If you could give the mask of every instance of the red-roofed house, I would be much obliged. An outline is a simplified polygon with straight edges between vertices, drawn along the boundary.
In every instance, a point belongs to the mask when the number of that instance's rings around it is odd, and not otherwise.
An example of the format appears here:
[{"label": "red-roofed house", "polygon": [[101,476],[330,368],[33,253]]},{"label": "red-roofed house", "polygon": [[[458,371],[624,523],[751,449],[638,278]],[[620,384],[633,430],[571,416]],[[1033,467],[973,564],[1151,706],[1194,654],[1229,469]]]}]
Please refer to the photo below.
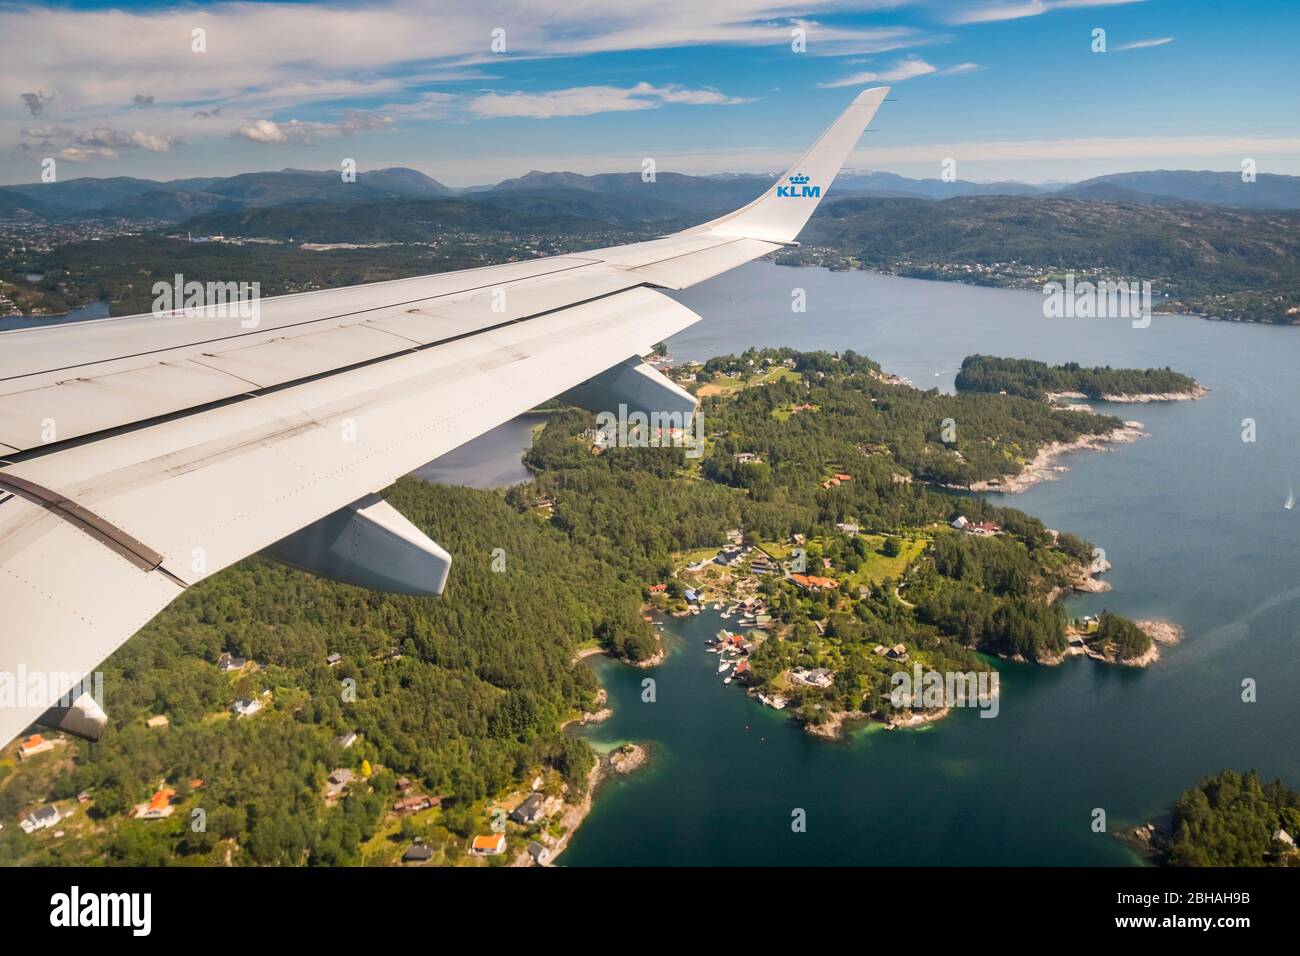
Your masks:
[{"label": "red-roofed house", "polygon": [[175,794],[175,789],[168,787],[163,787],[152,796],[149,801],[136,805],[131,816],[137,819],[160,819],[170,816],[174,811],[171,801]]},{"label": "red-roofed house", "polygon": [[815,575],[799,574],[793,574],[788,578],[797,586],[806,590],[834,589],[838,587],[838,582],[832,579]]},{"label": "red-roofed house", "polygon": [[34,734],[25,739],[18,748],[18,755],[20,759],[26,759],[36,755],[53,749],[54,745],[53,741],[45,739],[41,734]]},{"label": "red-roofed house", "polygon": [[475,836],[471,845],[471,852],[480,855],[497,855],[504,852],[506,848],[506,836],[502,833],[494,833],[496,834]]}]

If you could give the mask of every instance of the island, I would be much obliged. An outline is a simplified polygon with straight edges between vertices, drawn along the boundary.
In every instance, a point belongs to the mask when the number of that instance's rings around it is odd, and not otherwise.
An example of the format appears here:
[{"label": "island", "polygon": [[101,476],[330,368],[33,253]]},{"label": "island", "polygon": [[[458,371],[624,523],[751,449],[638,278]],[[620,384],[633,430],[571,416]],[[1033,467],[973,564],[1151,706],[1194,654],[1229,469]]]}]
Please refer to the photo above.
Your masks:
[{"label": "island", "polygon": [[1040,361],[977,355],[965,357],[955,380],[958,391],[1006,394],[1041,400],[1078,399],[1088,398],[1115,403],[1139,403],[1196,399],[1206,394],[1206,389],[1190,377],[1169,369],[1114,369],[1108,366],[1087,368],[1075,363],[1052,366]]}]

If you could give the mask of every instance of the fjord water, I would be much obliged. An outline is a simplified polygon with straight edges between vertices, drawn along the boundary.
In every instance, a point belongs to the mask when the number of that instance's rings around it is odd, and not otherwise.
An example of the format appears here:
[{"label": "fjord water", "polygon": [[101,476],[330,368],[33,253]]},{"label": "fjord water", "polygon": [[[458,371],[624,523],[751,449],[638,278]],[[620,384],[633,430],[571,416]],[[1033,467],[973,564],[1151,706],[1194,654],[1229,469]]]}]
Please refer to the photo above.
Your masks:
[{"label": "fjord water", "polygon": [[[1137,618],[1167,618],[1185,627],[1186,639],[1148,670],[1134,671],[1077,659],[1055,668],[1002,663],[1001,714],[990,720],[966,710],[920,731],[861,730],[843,744],[810,739],[789,718],[751,701],[737,685],[725,686],[703,644],[723,623],[712,613],[667,623],[671,655],[661,667],[644,672],[601,659],[594,664],[609,691],[614,717],[584,732],[599,747],[629,739],[650,743],[649,766],[603,786],[593,809],[559,862],[564,865],[705,864],[1126,864],[1138,858],[1116,839],[1091,830],[1094,808],[1105,809],[1110,831],[1158,817],[1182,789],[1223,768],[1251,768],[1300,786],[1300,513],[1282,505],[1300,473],[1300,330],[1156,316],[1149,328],[1135,330],[1127,319],[1045,319],[1037,294],[756,263],[677,296],[705,319],[669,342],[676,358],[703,358],[756,345],[857,350],[924,388],[950,389],[961,359],[972,352],[1133,368],[1171,365],[1212,389],[1202,401],[1096,407],[1144,423],[1151,436],[1108,452],[1081,452],[1063,458],[1070,472],[1003,501],[1088,538],[1107,551],[1113,592],[1070,599],[1072,614],[1110,608]],[[794,287],[806,290],[807,313],[789,310]],[[1258,684],[1258,703],[1242,703],[1242,680]],[[1245,418],[1256,420],[1257,442],[1241,441]],[[794,811],[806,811],[806,832],[791,831]],[[645,678],[655,680],[655,702],[642,702]]]}]

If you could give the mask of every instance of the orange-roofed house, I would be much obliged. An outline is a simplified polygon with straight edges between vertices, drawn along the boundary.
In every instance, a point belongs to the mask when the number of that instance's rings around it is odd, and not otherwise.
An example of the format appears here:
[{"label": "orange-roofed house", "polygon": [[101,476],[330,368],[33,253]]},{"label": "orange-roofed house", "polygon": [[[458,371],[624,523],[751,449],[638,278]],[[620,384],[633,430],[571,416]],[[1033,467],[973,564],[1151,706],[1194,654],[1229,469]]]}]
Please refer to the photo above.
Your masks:
[{"label": "orange-roofed house", "polygon": [[801,574],[792,574],[789,579],[797,586],[806,590],[834,589],[838,587],[838,582],[830,578],[813,575]]},{"label": "orange-roofed house", "polygon": [[41,734],[34,734],[25,739],[18,748],[18,755],[20,759],[26,759],[36,755],[53,749],[54,745],[53,741],[45,739]]},{"label": "orange-roofed house", "polygon": [[506,836],[502,833],[475,836],[471,845],[471,852],[480,855],[488,856],[502,854],[506,848]]},{"label": "orange-roofed house", "polygon": [[175,795],[175,788],[163,787],[152,796],[149,801],[136,805],[132,815],[137,819],[160,819],[170,816],[175,809],[170,802]]},{"label": "orange-roofed house", "polygon": [[832,477],[840,482],[848,482],[853,480],[852,476],[848,474],[844,473],[837,473]]}]

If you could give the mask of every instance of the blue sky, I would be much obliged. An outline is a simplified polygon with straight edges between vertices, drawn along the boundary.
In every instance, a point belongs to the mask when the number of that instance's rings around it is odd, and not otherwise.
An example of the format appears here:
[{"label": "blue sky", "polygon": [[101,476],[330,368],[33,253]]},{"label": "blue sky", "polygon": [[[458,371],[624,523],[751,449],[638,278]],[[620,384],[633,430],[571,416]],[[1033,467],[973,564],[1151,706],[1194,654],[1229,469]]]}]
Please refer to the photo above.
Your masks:
[{"label": "blue sky", "polygon": [[[1130,168],[1236,168],[1248,156],[1265,172],[1300,174],[1300,75],[1295,2],[1214,3],[1189,0],[977,0],[857,3],[748,0],[487,0],[459,2],[113,4],[92,0],[56,5],[0,5],[0,183],[35,181],[45,157],[55,157],[61,180],[81,175],[174,178],[287,167],[334,168],[347,156],[362,169],[407,165],[456,186],[490,182],[536,169],[639,170],[643,157],[654,157],[660,169],[700,173],[777,170],[802,150],[861,87],[888,84],[895,88],[852,160],[852,166],[934,177],[949,156],[965,179],[1072,180]],[[1092,52],[1094,29],[1105,29],[1106,53]],[[791,49],[795,29],[804,30],[806,50]],[[504,31],[505,52],[490,47],[497,29]],[[194,30],[203,30],[203,51],[194,51]]]}]

